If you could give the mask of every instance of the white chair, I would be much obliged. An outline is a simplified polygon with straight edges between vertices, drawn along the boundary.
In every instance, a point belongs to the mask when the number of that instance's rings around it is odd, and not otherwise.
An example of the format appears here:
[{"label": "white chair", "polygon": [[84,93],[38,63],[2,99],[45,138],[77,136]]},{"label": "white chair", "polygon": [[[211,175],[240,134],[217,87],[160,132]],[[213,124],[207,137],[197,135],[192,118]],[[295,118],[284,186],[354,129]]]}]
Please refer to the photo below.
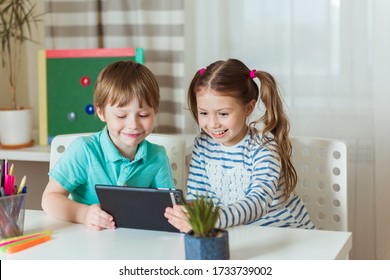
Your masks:
[{"label": "white chair", "polygon": [[81,136],[87,136],[91,134],[92,133],[77,133],[75,134],[64,134],[55,136],[52,140],[50,146],[51,144],[50,153],[50,158],[49,169],[51,169],[62,155],[71,143],[77,138]]},{"label": "white chair", "polygon": [[[175,135],[161,134],[151,133],[146,139],[151,142],[165,147],[170,163],[175,185],[179,189],[183,189],[186,185],[184,172],[185,168],[185,138],[179,135]],[[79,133],[75,134],[68,134],[58,135],[54,137],[51,143],[50,164],[50,169],[51,169],[64,152],[69,145],[78,137],[83,136],[89,135],[92,133]]]},{"label": "white chair", "polygon": [[165,147],[170,163],[175,185],[177,189],[186,190],[185,162],[185,158],[186,142],[184,136],[179,135],[163,134],[152,133],[146,138],[148,141]]},{"label": "white chair", "polygon": [[342,140],[306,137],[291,137],[293,152],[292,161],[298,175],[298,183],[296,187],[295,192],[300,196],[307,208],[311,219],[317,229],[341,231],[348,231],[348,212],[347,189],[347,146]]}]

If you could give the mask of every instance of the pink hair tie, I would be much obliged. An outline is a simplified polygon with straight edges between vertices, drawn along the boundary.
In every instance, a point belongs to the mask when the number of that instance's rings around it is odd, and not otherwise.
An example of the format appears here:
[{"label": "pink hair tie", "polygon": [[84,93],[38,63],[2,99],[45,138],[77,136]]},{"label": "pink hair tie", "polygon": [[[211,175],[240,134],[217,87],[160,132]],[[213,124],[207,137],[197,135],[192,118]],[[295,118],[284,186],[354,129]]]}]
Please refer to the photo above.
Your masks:
[{"label": "pink hair tie", "polygon": [[253,79],[256,77],[256,69],[254,69],[250,71],[250,78]]},{"label": "pink hair tie", "polygon": [[202,75],[206,69],[205,68],[201,68],[199,71],[199,74]]}]

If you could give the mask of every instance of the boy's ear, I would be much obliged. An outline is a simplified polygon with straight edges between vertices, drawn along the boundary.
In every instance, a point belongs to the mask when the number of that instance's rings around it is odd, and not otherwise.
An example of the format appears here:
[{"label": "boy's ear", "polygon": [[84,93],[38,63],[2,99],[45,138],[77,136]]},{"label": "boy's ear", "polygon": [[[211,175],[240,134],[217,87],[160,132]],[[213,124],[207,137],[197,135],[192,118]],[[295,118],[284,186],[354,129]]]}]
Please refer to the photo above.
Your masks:
[{"label": "boy's ear", "polygon": [[104,114],[104,111],[99,107],[97,107],[96,110],[96,112],[99,118],[102,122],[106,122]]},{"label": "boy's ear", "polygon": [[253,112],[254,108],[255,110],[256,100],[254,99],[252,100],[247,104],[246,109],[246,115],[248,116]]}]

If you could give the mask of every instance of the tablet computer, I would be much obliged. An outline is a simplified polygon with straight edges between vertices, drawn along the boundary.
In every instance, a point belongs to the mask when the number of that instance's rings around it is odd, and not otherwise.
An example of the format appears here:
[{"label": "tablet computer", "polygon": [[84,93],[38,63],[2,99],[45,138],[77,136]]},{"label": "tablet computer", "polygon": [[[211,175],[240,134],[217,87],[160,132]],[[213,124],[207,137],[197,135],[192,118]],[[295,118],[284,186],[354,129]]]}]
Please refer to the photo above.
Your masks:
[{"label": "tablet computer", "polygon": [[160,189],[122,186],[102,185],[96,185],[95,187],[100,203],[101,208],[106,212],[113,216],[116,227],[132,228],[136,229],[155,230],[173,232],[179,232],[179,230],[172,226],[164,216],[165,208],[171,207],[175,204],[182,204],[183,198],[182,190],[168,189]]}]

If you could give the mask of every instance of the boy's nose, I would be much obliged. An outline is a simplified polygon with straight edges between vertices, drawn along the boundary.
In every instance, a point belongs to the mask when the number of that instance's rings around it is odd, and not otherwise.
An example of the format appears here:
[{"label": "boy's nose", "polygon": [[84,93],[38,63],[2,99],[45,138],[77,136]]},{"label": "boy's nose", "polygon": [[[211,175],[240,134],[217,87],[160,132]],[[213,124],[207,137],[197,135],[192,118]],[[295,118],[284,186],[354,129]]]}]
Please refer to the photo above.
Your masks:
[{"label": "boy's nose", "polygon": [[137,128],[139,123],[139,122],[138,118],[129,116],[126,121],[126,126],[130,128]]}]

